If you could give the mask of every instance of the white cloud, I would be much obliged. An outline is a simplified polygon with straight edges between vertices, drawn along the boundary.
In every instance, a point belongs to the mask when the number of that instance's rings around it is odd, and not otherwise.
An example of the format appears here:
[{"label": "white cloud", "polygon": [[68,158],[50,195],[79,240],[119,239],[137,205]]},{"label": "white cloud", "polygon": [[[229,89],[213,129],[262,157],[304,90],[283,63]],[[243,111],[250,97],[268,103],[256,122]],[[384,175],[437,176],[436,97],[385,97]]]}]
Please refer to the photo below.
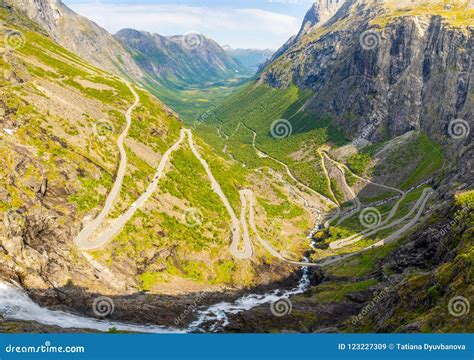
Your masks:
[{"label": "white cloud", "polygon": [[260,9],[252,8],[218,7],[219,8],[178,5],[150,4],[125,4],[121,5],[96,3],[78,3],[68,5],[79,13],[89,18],[113,33],[123,28],[133,28],[166,35],[182,34],[191,31],[198,31],[214,39],[223,45],[228,44],[234,47],[269,48],[277,48],[299,29],[300,20],[292,16]]}]

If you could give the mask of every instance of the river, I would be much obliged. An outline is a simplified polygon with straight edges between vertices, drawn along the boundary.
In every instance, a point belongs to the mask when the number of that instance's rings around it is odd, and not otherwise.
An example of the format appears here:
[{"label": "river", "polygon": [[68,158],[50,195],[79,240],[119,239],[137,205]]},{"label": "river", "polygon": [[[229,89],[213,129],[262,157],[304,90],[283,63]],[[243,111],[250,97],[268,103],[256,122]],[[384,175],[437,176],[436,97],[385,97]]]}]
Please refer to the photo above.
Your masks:
[{"label": "river", "polygon": [[88,329],[106,332],[112,328],[124,331],[147,333],[173,333],[196,332],[221,332],[229,322],[229,315],[237,314],[268,303],[270,312],[270,305],[279,300],[289,299],[290,296],[303,293],[309,288],[310,284],[309,272],[308,268],[303,268],[302,275],[296,287],[288,290],[274,290],[261,294],[249,294],[241,297],[232,302],[222,302],[196,310],[197,319],[189,325],[186,330],[156,325],[148,325],[132,324],[113,321],[101,320],[60,311],[51,310],[40,306],[33,301],[22,288],[16,285],[0,282],[0,314],[3,318],[11,320],[33,321],[41,324],[70,329]]}]

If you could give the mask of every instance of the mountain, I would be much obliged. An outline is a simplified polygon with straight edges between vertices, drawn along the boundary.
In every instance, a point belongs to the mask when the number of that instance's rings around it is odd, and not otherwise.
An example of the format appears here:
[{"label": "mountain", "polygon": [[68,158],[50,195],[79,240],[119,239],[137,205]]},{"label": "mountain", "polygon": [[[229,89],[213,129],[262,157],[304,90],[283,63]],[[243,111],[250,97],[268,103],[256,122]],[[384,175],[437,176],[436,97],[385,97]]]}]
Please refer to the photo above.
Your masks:
[{"label": "mountain", "polygon": [[[315,235],[313,259],[317,259],[329,249],[344,251],[338,238],[353,239],[343,244],[352,246],[360,241],[355,234],[364,229],[367,212],[387,225],[392,215],[403,223],[429,188],[436,188],[436,194],[420,214],[411,230],[401,235],[386,228],[387,233],[374,233],[349,251],[362,251],[341,265],[324,267],[314,274],[313,285],[307,296],[291,297],[293,308],[299,313],[278,323],[261,306],[231,319],[231,327],[251,331],[270,332],[278,328],[300,332],[362,332],[367,331],[400,332],[464,331],[474,325],[466,316],[455,320],[450,303],[460,296],[466,304],[473,300],[472,273],[468,270],[472,265],[472,216],[474,179],[472,175],[473,143],[473,80],[474,8],[470,1],[413,1],[348,0],[339,2],[317,1],[308,12],[299,33],[288,40],[260,70],[257,80],[225,100],[213,111],[209,121],[198,128],[198,132],[217,149],[224,147],[226,154],[249,167],[258,168],[268,166],[270,159],[286,168],[301,182],[336,202],[339,208],[326,217],[328,227]],[[231,140],[216,139],[212,127]]]},{"label": "mountain", "polygon": [[322,26],[335,15],[340,8],[344,4],[345,0],[317,0],[308,11],[305,16],[300,30],[294,39],[295,42],[300,41],[302,37],[312,31],[316,28]]},{"label": "mountain", "polygon": [[66,6],[59,0],[6,0],[6,3],[16,6],[15,8],[25,12],[26,15],[44,28],[48,35],[65,48],[98,67],[130,79],[141,79],[144,75],[142,71],[137,65],[127,50],[110,34],[105,30],[93,22],[77,14]]},{"label": "mountain", "polygon": [[131,29],[122,29],[115,35],[123,44],[133,51],[133,57],[140,66],[151,78],[160,82],[161,80],[178,84],[197,84],[224,80],[246,71],[242,64],[230,57],[222,47],[214,41],[200,34],[191,34],[165,37],[160,35]]},{"label": "mountain", "polygon": [[[317,2],[307,14],[301,30],[261,70],[255,82],[234,86],[239,91],[226,97],[226,80],[239,82],[228,70],[239,64],[212,41],[192,34],[181,37],[164,37],[131,31],[134,47],[111,41],[111,49],[129,51],[145,71],[141,86],[126,82],[127,71],[106,72],[107,64],[116,70],[110,49],[100,49],[97,68],[86,59],[90,45],[101,39],[88,35],[92,23],[50,11],[60,3],[39,0],[0,7],[1,31],[5,44],[0,62],[0,251],[0,331],[61,331],[62,322],[39,324],[47,313],[34,305],[24,309],[26,295],[3,282],[16,282],[40,305],[88,317],[104,317],[94,305],[105,296],[115,310],[104,316],[120,322],[172,326],[194,331],[263,332],[467,332],[474,326],[466,311],[474,296],[472,281],[473,249],[472,102],[473,8],[466,2],[353,0]],[[144,87],[170,102],[180,99],[182,107],[193,98],[207,105],[206,110],[190,129]],[[268,303],[248,309],[249,301],[273,301],[284,289],[291,312],[280,318]],[[204,71],[204,61],[214,62],[209,75],[191,74],[190,67]],[[55,34],[59,25],[74,35],[70,44],[60,45],[67,34]],[[81,45],[79,38],[91,39],[75,54],[64,47]],[[218,93],[222,102],[213,105],[203,93]],[[201,313],[201,307],[225,301]],[[198,318],[204,321],[196,327],[187,326]],[[203,87],[206,78],[218,81]],[[173,48],[185,61],[173,56]]]},{"label": "mountain", "polygon": [[230,47],[224,47],[224,50],[233,58],[240,63],[245,66],[248,71],[254,74],[258,71],[259,67],[267,61],[272,55],[275,51],[268,49],[264,50],[256,49],[234,49]]},{"label": "mountain", "polygon": [[[346,1],[337,14],[324,27],[315,27],[304,35],[261,73],[260,82],[278,88],[284,88],[292,84],[313,91],[315,96],[304,106],[309,110],[333,116],[338,125],[350,137],[359,135],[370,126],[375,127],[366,138],[377,141],[402,135],[409,130],[419,129],[446,143],[445,130],[451,120],[458,118],[469,119],[472,112],[470,97],[470,79],[472,75],[470,60],[472,53],[472,23],[466,1],[453,1],[451,6],[435,1],[419,1],[407,5],[381,1]],[[452,49],[441,52],[440,48],[447,42]]]},{"label": "mountain", "polygon": [[305,16],[301,27],[298,33],[292,37],[275,52],[271,58],[265,65],[267,65],[273,62],[283,54],[296,43],[301,40],[302,37],[311,31],[322,26],[335,15],[346,1],[344,0],[317,0],[307,12]]},{"label": "mountain", "polygon": [[[23,12],[36,23],[53,39],[64,47],[97,67],[118,75],[136,83],[140,83],[174,110],[178,110],[183,119],[191,121],[203,113],[224,97],[236,91],[242,81],[253,75],[247,68],[227,54],[217,43],[199,34],[188,34],[184,36],[165,37],[129,30],[123,30],[115,37],[93,22],[77,14],[59,0],[6,0],[6,3]],[[130,48],[126,41],[130,41]]]},{"label": "mountain", "polygon": [[[45,23],[37,23],[15,6],[0,6],[1,34],[5,44],[0,62],[0,253],[0,295],[1,332],[25,327],[50,330],[28,317],[24,323],[8,310],[12,305],[6,282],[19,284],[38,304],[98,318],[93,306],[95,298],[106,295],[114,298],[117,320],[141,323],[157,323],[175,326],[176,314],[180,314],[202,293],[210,293],[201,300],[205,304],[238,297],[242,289],[286,281],[293,282],[293,268],[288,264],[268,260],[265,252],[255,249],[251,260],[241,259],[232,252],[229,242],[236,230],[230,225],[240,212],[243,189],[252,189],[271,214],[267,217],[262,213],[256,217],[263,234],[275,240],[275,247],[288,246],[284,253],[299,260],[305,251],[297,234],[312,222],[312,213],[287,195],[285,186],[266,174],[254,174],[235,162],[221,156],[197,135],[185,130],[177,115],[143,88],[92,64],[65,48],[44,30]],[[123,221],[123,226],[106,241],[98,243],[113,225]],[[289,229],[285,234],[272,234],[275,221]],[[158,312],[136,311],[146,305],[163,309]],[[166,39],[168,45],[180,42],[177,38]],[[72,34],[81,33],[81,28],[68,30]],[[270,189],[257,184],[273,184]],[[206,40],[207,46],[215,46],[214,42]],[[289,212],[284,220],[280,215]]]},{"label": "mountain", "polygon": [[191,122],[213,107],[224,98],[236,91],[243,82],[254,74],[241,63],[232,57],[216,42],[200,34],[192,33],[179,36],[171,36],[167,37],[131,29],[123,29],[114,36],[129,50],[137,64],[147,76],[142,82],[146,88],[179,113],[184,121]]}]

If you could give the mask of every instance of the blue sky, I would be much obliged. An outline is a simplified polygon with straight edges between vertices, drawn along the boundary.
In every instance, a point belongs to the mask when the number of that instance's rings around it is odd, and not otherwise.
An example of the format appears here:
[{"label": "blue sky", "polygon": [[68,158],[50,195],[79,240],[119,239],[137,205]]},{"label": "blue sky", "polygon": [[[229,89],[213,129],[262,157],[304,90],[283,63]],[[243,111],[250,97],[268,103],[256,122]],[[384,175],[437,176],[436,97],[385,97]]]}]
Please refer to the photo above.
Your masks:
[{"label": "blue sky", "polygon": [[189,32],[199,32],[215,40],[222,45],[229,45],[235,48],[242,48],[277,49],[292,35],[298,31],[305,13],[310,7],[314,0],[208,0],[201,1],[189,0],[62,0],[72,9],[94,21],[109,31],[114,33],[123,28],[133,28],[166,35],[183,34]]}]

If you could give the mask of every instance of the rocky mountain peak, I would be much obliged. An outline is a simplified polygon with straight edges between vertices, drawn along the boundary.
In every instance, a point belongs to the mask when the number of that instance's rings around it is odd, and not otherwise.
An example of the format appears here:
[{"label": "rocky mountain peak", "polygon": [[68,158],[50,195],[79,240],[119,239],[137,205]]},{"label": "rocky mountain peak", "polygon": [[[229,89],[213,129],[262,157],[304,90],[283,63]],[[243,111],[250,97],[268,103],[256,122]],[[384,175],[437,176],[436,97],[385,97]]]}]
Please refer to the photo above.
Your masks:
[{"label": "rocky mountain peak", "polygon": [[313,4],[306,14],[301,28],[297,36],[297,40],[306,34],[314,28],[322,26],[325,23],[332,17],[336,14],[346,0],[319,0]]},{"label": "rocky mountain peak", "polygon": [[[315,32],[311,30],[320,24],[318,6],[321,2],[314,5],[306,17],[300,37],[283,50],[279,56],[261,72],[260,80],[275,88],[285,88],[293,84],[314,91],[314,97],[306,104],[306,108],[318,113],[332,114],[339,127],[346,130],[353,126],[348,135],[361,135],[371,124],[373,131],[366,137],[371,141],[380,141],[383,137],[394,138],[414,129],[419,129],[446,142],[446,128],[452,119],[471,119],[472,104],[469,100],[472,93],[469,79],[472,75],[472,41],[473,33],[468,2],[456,1],[419,0],[414,1],[358,0],[345,0],[332,18],[324,24],[325,31]],[[347,114],[356,114],[360,121],[352,123]],[[432,103],[438,104],[437,115],[433,116]]]},{"label": "rocky mountain peak", "polygon": [[104,29],[93,22],[81,16],[70,9],[59,0],[6,0],[6,2],[18,10],[24,13],[27,17],[36,22],[58,43],[74,53],[98,67],[112,72],[122,76],[124,75],[130,78],[141,79],[143,73],[135,63],[130,55],[118,41]]},{"label": "rocky mountain peak", "polygon": [[244,66],[234,59],[217,43],[201,34],[193,33],[182,35],[167,36],[131,29],[123,29],[116,33],[115,37],[128,48],[133,50],[136,55],[141,68],[145,70],[149,76],[159,81],[165,78],[176,79],[185,83],[202,83],[209,80],[220,81],[236,74],[245,72]]},{"label": "rocky mountain peak", "polygon": [[29,18],[33,19],[41,24],[46,30],[50,31],[55,28],[59,20],[63,15],[63,14],[68,12],[69,9],[59,0],[6,0],[12,5],[24,11]]}]

